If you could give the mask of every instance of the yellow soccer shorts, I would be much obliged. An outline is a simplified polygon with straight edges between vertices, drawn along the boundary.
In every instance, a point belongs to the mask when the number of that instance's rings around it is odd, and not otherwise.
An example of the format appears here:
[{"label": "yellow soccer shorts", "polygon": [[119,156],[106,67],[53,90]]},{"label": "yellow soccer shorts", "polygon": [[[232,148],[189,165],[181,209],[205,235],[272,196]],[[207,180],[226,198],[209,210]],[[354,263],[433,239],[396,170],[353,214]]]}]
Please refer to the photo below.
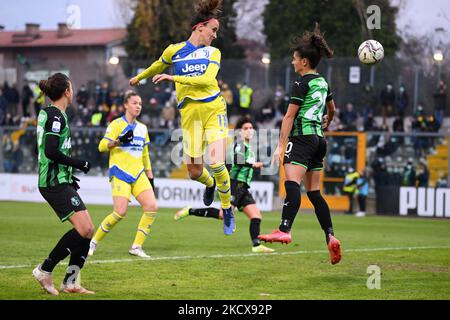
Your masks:
[{"label": "yellow soccer shorts", "polygon": [[143,192],[152,189],[150,182],[145,173],[142,173],[136,182],[130,184],[119,179],[115,177],[111,178],[112,196],[115,197],[122,197],[126,198],[131,202],[131,194],[136,198]]},{"label": "yellow soccer shorts", "polygon": [[180,110],[181,116],[181,122],[183,133],[183,146],[185,154],[192,158],[201,158],[205,153],[207,145],[220,140],[228,138],[228,121],[226,103],[223,97],[221,96],[211,102],[201,102],[190,100],[186,101],[185,106]]}]

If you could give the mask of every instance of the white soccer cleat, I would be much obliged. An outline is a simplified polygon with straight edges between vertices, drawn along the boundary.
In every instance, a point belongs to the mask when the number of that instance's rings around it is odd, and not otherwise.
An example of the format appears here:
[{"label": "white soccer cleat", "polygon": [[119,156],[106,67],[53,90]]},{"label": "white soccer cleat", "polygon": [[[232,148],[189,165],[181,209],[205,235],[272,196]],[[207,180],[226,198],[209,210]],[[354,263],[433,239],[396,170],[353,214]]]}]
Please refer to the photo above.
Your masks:
[{"label": "white soccer cleat", "polygon": [[50,294],[55,296],[59,295],[59,293],[54,286],[52,278],[52,274],[41,270],[41,265],[38,265],[33,271],[32,273],[33,277],[37,280],[43,289],[45,291]]},{"label": "white soccer cleat", "polygon": [[356,217],[364,217],[367,215],[365,214],[367,213],[363,212],[359,211],[361,212],[357,212]]},{"label": "white soccer cleat", "polygon": [[93,291],[88,290],[84,288],[79,285],[75,284],[62,284],[60,289],[61,291],[62,292],[70,294],[87,294],[92,295],[96,293]]},{"label": "white soccer cleat", "polygon": [[95,252],[97,247],[97,243],[93,240],[91,240],[90,244],[90,248],[88,254],[88,256],[93,256],[94,252]]},{"label": "white soccer cleat", "polygon": [[143,258],[151,258],[150,256],[146,254],[142,248],[143,247],[135,247],[129,250],[129,254],[135,256]]}]

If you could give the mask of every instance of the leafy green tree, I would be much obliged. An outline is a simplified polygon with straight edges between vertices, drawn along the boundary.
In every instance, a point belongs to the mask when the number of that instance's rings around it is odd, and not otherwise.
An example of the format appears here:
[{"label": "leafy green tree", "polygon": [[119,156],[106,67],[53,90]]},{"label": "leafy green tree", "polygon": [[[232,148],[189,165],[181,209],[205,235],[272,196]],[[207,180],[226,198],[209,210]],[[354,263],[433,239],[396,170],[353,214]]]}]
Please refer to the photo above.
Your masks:
[{"label": "leafy green tree", "polygon": [[289,51],[294,43],[295,38],[299,36],[306,30],[313,30],[315,21],[319,22],[329,44],[337,56],[356,56],[357,49],[363,41],[368,39],[368,33],[365,27],[366,21],[366,10],[369,5],[378,5],[381,10],[381,30],[371,30],[373,38],[383,44],[387,56],[395,53],[399,46],[400,42],[395,23],[398,8],[391,5],[389,0],[364,0],[285,0],[281,1],[270,0],[264,13],[264,27],[267,38],[267,42],[273,58],[283,58],[289,55]]}]

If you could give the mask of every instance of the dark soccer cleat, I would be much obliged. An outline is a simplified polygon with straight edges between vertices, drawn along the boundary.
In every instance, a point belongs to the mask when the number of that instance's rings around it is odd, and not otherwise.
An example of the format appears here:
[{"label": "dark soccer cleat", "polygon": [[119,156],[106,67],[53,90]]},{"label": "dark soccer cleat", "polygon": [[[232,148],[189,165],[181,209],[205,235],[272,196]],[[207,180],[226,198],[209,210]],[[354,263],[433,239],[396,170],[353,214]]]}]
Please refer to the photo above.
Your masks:
[{"label": "dark soccer cleat", "polygon": [[340,262],[341,260],[342,255],[341,254],[341,245],[340,241],[333,236],[330,236],[330,240],[329,241],[328,246],[330,257],[331,263],[334,265]]},{"label": "dark soccer cleat", "polygon": [[235,220],[234,217],[232,208],[228,208],[230,209],[223,209],[224,233],[226,235],[232,235],[236,230]]},{"label": "dark soccer cleat", "polygon": [[214,177],[214,183],[213,187],[209,188],[207,186],[203,196],[203,200],[205,205],[209,207],[213,202],[214,200],[214,196],[216,187],[216,183]]},{"label": "dark soccer cleat", "polygon": [[285,244],[290,244],[292,241],[292,237],[290,232],[288,233],[283,232],[279,230],[274,230],[271,234],[263,235],[259,235],[258,238],[259,240],[270,243],[277,242]]}]

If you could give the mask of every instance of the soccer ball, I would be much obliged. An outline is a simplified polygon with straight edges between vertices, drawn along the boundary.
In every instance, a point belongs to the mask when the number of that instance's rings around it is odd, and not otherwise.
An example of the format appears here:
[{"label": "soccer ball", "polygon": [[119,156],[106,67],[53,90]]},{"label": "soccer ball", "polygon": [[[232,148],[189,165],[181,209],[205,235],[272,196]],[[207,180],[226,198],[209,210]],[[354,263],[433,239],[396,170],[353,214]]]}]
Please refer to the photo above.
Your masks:
[{"label": "soccer ball", "polygon": [[362,63],[370,65],[375,64],[382,60],[384,57],[384,49],[382,45],[377,41],[373,40],[367,40],[362,43],[358,50],[358,55],[359,59]]}]

